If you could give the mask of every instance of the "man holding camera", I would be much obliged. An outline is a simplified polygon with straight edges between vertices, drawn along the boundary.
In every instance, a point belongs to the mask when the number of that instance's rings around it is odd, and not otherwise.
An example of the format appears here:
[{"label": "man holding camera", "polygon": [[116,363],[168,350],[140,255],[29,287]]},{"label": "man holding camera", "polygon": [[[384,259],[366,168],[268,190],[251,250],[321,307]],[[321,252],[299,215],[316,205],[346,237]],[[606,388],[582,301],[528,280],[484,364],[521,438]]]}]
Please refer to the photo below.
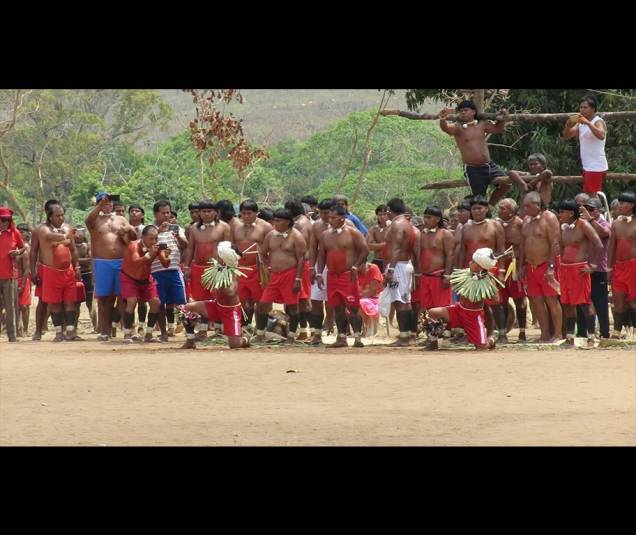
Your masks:
[{"label": "man holding camera", "polygon": [[95,283],[94,295],[98,300],[98,341],[109,341],[112,327],[115,329],[121,317],[121,310],[114,310],[115,297],[120,295],[120,272],[127,245],[133,240],[137,240],[137,232],[124,217],[113,214],[113,202],[119,202],[119,196],[103,192],[96,195],[96,204],[85,220],[86,228],[90,231],[93,262],[93,271]]},{"label": "man holding camera", "polygon": [[160,341],[168,341],[168,336],[174,336],[175,325],[174,312],[174,305],[186,304],[185,282],[180,269],[181,255],[181,248],[186,248],[188,243],[184,231],[178,225],[169,223],[172,217],[171,206],[168,201],[163,200],[155,203],[153,209],[155,220],[155,225],[159,231],[157,242],[160,250],[167,250],[170,260],[169,267],[164,267],[158,258],[154,260],[151,267],[151,273],[155,280],[161,304],[158,320],[159,327],[161,331]]}]

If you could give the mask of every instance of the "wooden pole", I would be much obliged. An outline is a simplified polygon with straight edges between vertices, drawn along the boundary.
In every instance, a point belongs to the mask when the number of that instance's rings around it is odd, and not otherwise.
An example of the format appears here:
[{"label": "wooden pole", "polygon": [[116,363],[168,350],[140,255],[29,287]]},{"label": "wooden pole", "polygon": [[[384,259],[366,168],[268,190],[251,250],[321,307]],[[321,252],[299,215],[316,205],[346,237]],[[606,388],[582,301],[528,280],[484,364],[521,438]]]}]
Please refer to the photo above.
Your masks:
[{"label": "wooden pole", "polygon": [[[469,187],[466,181],[462,179],[455,180],[449,180],[441,181],[425,184],[419,188],[422,190],[430,190],[447,189],[463,187]],[[552,182],[559,184],[576,184],[584,182],[582,176],[552,176]],[[636,174],[626,173],[607,173],[605,180],[628,181],[636,181]],[[509,178],[505,179],[500,179],[502,183],[512,184],[512,182]],[[530,175],[521,177],[528,180],[535,177],[533,175]]]},{"label": "wooden pole", "polygon": [[[527,113],[509,114],[505,116],[494,113],[480,113],[476,115],[477,119],[486,120],[493,120],[511,122],[511,121],[522,122],[530,122],[543,123],[565,121],[576,113],[545,113],[535,114]],[[414,120],[439,120],[439,114],[420,114],[412,112],[396,110],[384,110],[380,114],[384,116],[395,115]],[[636,111],[620,111],[616,112],[607,112],[597,114],[606,121],[623,120],[625,119],[636,120]],[[447,115],[447,121],[458,121],[458,115]]]}]

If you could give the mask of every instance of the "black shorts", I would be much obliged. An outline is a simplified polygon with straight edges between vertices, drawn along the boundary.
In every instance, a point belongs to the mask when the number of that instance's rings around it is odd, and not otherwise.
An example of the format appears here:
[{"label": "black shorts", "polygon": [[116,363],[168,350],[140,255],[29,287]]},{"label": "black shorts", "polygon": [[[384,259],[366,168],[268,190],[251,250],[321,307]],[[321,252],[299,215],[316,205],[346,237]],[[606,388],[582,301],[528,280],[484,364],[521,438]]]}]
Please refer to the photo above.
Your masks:
[{"label": "black shorts", "polygon": [[486,164],[480,165],[464,165],[464,175],[471,189],[473,197],[479,195],[485,196],[487,191],[488,186],[494,178],[508,176],[493,162],[491,161]]},{"label": "black shorts", "polygon": [[371,263],[377,265],[380,270],[381,273],[384,273],[384,259],[378,259],[374,258]]},{"label": "black shorts", "polygon": [[92,296],[93,292],[93,287],[94,289],[93,282],[92,273],[90,272],[82,272],[82,281],[84,285],[85,290],[87,297],[90,293]]}]

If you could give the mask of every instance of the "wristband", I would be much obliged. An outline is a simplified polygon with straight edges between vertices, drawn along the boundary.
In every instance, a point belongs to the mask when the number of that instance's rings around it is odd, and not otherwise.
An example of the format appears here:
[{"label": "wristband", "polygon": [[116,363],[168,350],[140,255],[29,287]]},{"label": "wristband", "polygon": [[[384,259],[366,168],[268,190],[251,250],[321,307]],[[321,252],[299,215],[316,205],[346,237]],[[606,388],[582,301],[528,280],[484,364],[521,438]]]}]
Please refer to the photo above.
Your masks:
[{"label": "wristband", "polygon": [[356,271],[359,269],[355,266],[353,266],[349,269],[352,271]]},{"label": "wristband", "polygon": [[389,267],[388,267],[386,271],[389,272],[394,272],[395,270],[395,268]]},{"label": "wristband", "polygon": [[[315,275],[317,279],[319,277],[322,278],[322,274],[320,273],[318,273]],[[298,280],[300,279],[295,279]]]},{"label": "wristband", "polygon": [[297,277],[296,276],[295,281],[302,281],[302,278]]}]

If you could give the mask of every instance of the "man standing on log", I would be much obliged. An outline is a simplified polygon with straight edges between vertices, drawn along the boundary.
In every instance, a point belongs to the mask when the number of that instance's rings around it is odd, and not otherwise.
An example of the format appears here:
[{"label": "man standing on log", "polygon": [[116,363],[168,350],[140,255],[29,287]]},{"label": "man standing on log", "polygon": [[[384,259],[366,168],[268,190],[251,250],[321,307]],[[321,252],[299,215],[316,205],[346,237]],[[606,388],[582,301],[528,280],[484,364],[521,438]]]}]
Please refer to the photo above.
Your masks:
[{"label": "man standing on log", "polygon": [[563,137],[568,140],[578,136],[580,147],[580,156],[583,169],[582,173],[584,180],[583,191],[595,197],[597,192],[602,190],[603,180],[607,174],[608,166],[605,150],[605,146],[607,135],[607,127],[604,120],[597,113],[598,103],[596,97],[587,95],[580,100],[579,115],[567,120],[563,132]]},{"label": "man standing on log", "polygon": [[[557,259],[560,252],[560,231],[559,222],[555,214],[545,208],[538,192],[530,192],[524,197],[523,204],[525,216],[521,231],[522,235],[520,251],[520,277],[526,281],[528,298],[534,302],[534,307],[541,330],[541,342],[555,342],[562,339],[562,311],[559,299],[559,284],[556,279],[557,275]],[[550,333],[550,320],[554,330]]]},{"label": "man standing on log", "polygon": [[614,316],[615,320],[613,338],[624,338],[624,333],[621,333],[622,327],[629,324],[630,310],[633,319],[636,315],[636,218],[634,212],[636,205],[636,195],[632,192],[624,192],[619,195],[618,211],[619,215],[613,223],[608,253],[608,280],[612,287],[615,309]]},{"label": "man standing on log", "polygon": [[[489,213],[488,200],[482,196],[477,196],[470,202],[472,219],[462,226],[457,268],[467,268],[474,252],[478,249],[485,248],[492,249],[497,256],[504,252],[505,236],[502,224],[487,217]],[[499,291],[496,296],[485,301],[486,306],[486,316],[489,341],[489,345],[493,348],[496,342],[507,343],[504,309],[500,303]],[[493,274],[503,282],[505,273],[503,262],[498,268],[493,268]],[[495,336],[495,326],[497,331]]]},{"label": "man standing on log", "polygon": [[[505,244],[504,246],[506,250],[512,246],[514,250],[514,258],[519,258],[522,237],[521,232],[523,221],[518,215],[518,205],[513,199],[507,198],[500,201],[499,206],[499,216],[496,220],[503,226],[505,238]],[[527,309],[525,295],[525,290],[517,272],[513,272],[510,277],[506,280],[506,286],[499,289],[502,305],[511,312],[513,311],[508,306],[509,298],[513,299],[515,306],[519,330],[518,341],[526,341],[526,335],[525,331],[526,323],[526,315]],[[512,260],[506,260],[502,267],[507,271]]]},{"label": "man standing on log", "polygon": [[[445,109],[440,112],[440,128],[445,132],[454,137],[461,154],[464,165],[464,175],[471,188],[473,196],[486,196],[488,186],[496,177],[506,177],[505,173],[491,160],[486,140],[488,134],[502,133],[505,129],[505,121],[498,121],[494,123],[476,120],[477,110],[475,105],[470,99],[460,103],[457,108],[459,123],[450,125],[446,122],[446,118],[449,110]],[[507,184],[497,184],[489,202],[494,206],[506,193],[511,187]],[[500,110],[502,116],[508,113],[504,110]]]},{"label": "man standing on log", "polygon": [[323,287],[322,273],[326,264],[328,268],[327,295],[328,307],[334,309],[338,333],[337,341],[329,346],[333,348],[347,347],[347,337],[348,323],[346,314],[348,310],[355,340],[354,347],[365,347],[361,341],[362,319],[359,312],[360,300],[357,276],[357,271],[366,261],[368,249],[364,236],[356,229],[351,228],[345,225],[346,210],[343,206],[334,205],[329,213],[330,228],[323,232],[322,239],[319,243],[316,278],[319,289]]}]

